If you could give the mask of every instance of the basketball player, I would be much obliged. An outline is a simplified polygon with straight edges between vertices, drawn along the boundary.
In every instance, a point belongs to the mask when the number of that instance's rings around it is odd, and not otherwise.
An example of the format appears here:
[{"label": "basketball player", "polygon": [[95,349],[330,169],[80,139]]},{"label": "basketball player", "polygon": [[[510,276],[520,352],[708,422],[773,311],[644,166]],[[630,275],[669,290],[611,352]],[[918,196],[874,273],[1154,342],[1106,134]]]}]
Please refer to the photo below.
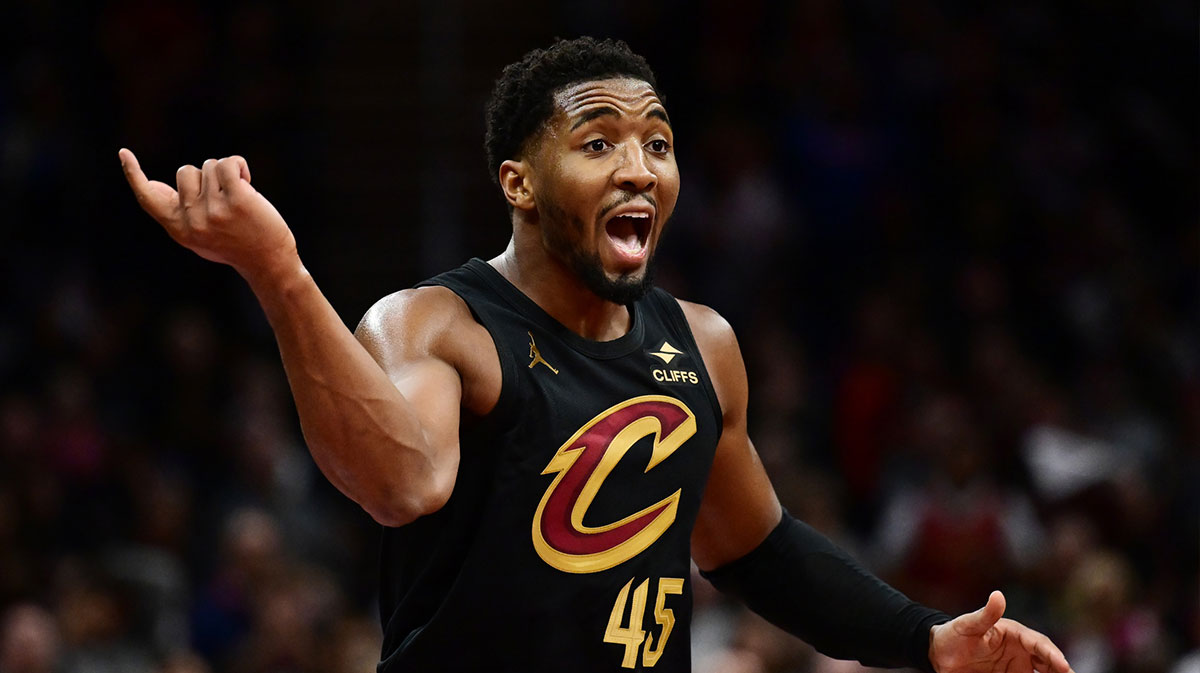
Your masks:
[{"label": "basketball player", "polygon": [[385,637],[379,671],[689,671],[690,559],[723,591],[832,656],[882,666],[910,666],[942,672],[1070,671],[1062,653],[1044,636],[1003,616],[1005,599],[995,591],[981,610],[955,618],[916,604],[868,573],[820,534],[783,512],[746,432],[747,378],[731,326],[709,308],[673,298],[651,285],[650,264],[680,189],[671,123],[649,66],[622,43],[582,38],[532,52],[503,71],[488,107],[487,151],[493,176],[507,201],[513,232],[508,248],[488,261],[477,260],[377,302],[351,334],[303,267],[291,232],[274,207],[252,187],[248,163],[236,156],[178,169],[175,188],[147,180],[131,151],[119,152],[125,174],[141,205],[180,243],[207,259],[231,265],[250,283],[275,332],[310,451],[327,478],[384,526],[381,613]]}]

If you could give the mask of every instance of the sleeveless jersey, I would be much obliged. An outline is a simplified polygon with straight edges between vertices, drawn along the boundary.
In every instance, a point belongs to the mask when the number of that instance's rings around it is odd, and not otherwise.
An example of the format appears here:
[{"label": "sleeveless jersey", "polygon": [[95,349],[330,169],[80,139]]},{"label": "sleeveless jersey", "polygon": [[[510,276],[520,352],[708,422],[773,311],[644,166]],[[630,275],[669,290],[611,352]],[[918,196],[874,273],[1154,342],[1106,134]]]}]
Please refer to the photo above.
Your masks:
[{"label": "sleeveless jersey", "polygon": [[631,306],[631,328],[625,336],[604,343],[584,339],[558,323],[484,261],[477,259],[421,284],[446,286],[463,299],[494,340],[504,377],[496,408],[484,418],[463,418],[460,434],[460,464],[453,493],[442,509],[402,527],[383,529],[380,611],[385,633],[380,672],[420,671],[565,672],[648,670],[675,673],[690,671],[690,538],[721,429],[719,404],[682,310],[675,299],[656,288]]}]

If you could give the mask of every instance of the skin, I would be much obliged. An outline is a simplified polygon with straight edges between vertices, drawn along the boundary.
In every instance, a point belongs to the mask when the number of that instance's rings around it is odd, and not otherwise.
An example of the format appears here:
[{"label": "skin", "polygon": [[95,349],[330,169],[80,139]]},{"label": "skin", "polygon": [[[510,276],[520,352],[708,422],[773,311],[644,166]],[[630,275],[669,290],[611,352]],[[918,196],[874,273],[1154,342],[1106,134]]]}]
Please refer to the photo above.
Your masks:
[{"label": "skin", "polygon": [[[405,290],[384,298],[371,308],[353,334],[346,328],[301,263],[292,234],[274,207],[251,186],[248,165],[238,156],[179,168],[175,187],[147,179],[130,150],[120,150],[121,165],[140,204],[176,241],[208,259],[233,266],[252,287],[274,329],[309,449],[327,478],[383,525],[398,526],[440,509],[453,490],[459,459],[458,431],[461,420],[486,415],[498,401],[503,378],[495,344],[458,296],[442,286]],[[513,236],[505,251],[488,262],[555,319],[584,338],[602,341],[618,338],[631,328],[628,308],[598,295],[578,273],[580,263],[592,264],[609,283],[640,283],[678,197],[680,181],[664,106],[646,81],[617,77],[567,86],[555,95],[555,112],[522,156],[502,163],[498,181],[512,209]],[[740,348],[729,324],[708,307],[681,301],[721,405],[723,430],[692,538],[692,555],[701,569],[712,570],[753,550],[781,520],[781,508],[746,430],[748,386]],[[985,607],[930,630],[930,657],[939,673],[1070,672],[1063,655],[1045,636],[1005,618],[1003,595],[994,591]],[[630,207],[654,214],[638,238],[642,253],[625,255],[609,234],[608,217]]]}]

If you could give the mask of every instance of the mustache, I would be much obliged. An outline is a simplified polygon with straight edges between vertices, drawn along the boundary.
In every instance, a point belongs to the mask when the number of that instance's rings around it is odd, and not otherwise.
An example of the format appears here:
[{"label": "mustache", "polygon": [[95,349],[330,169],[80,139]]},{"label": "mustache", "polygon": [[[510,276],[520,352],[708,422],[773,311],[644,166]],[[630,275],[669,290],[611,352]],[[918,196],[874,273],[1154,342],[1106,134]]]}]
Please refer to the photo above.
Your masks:
[{"label": "mustache", "polygon": [[616,208],[624,205],[640,197],[654,207],[656,214],[658,210],[657,204],[654,198],[648,194],[631,192],[626,192],[624,195],[613,203],[603,207],[598,216],[597,221],[602,221],[607,214]]}]

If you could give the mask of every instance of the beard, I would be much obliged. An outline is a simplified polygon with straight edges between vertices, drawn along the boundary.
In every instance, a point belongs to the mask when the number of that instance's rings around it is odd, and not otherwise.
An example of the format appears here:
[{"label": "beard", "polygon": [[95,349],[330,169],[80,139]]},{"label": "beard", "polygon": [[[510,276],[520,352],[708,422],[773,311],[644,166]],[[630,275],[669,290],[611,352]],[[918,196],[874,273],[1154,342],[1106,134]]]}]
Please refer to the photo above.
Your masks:
[{"label": "beard", "polygon": [[[604,268],[598,252],[586,253],[578,244],[584,230],[582,222],[577,218],[569,218],[558,207],[543,207],[549,217],[543,220],[542,233],[544,242],[549,250],[569,267],[588,289],[602,299],[621,305],[629,305],[641,298],[653,287],[655,264],[653,255],[648,259],[645,269],[640,273],[627,273],[611,279]],[[573,230],[575,237],[570,236],[568,230]]]},{"label": "beard", "polygon": [[585,255],[577,250],[567,260],[572,269],[592,292],[603,299],[621,305],[629,305],[646,295],[653,285],[655,267],[653,256],[649,259],[644,270],[640,275],[624,274],[614,279],[608,277],[597,254]]}]

